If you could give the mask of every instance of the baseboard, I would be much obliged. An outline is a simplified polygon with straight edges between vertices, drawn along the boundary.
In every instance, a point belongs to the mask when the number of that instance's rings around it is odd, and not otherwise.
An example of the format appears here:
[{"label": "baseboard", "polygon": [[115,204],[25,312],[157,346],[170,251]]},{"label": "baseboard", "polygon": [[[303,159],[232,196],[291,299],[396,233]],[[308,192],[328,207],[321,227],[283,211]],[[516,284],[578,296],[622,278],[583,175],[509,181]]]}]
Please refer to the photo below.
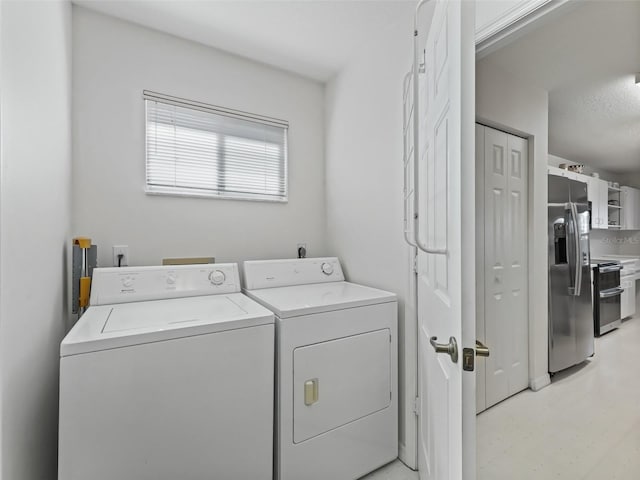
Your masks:
[{"label": "baseboard", "polygon": [[543,375],[536,378],[532,380],[530,380],[530,388],[535,392],[540,390],[547,386],[551,384],[550,375],[547,373]]},{"label": "baseboard", "polygon": [[399,443],[399,453],[398,457],[402,463],[412,470],[417,470],[416,455],[414,450],[410,455],[405,444],[403,443]]}]

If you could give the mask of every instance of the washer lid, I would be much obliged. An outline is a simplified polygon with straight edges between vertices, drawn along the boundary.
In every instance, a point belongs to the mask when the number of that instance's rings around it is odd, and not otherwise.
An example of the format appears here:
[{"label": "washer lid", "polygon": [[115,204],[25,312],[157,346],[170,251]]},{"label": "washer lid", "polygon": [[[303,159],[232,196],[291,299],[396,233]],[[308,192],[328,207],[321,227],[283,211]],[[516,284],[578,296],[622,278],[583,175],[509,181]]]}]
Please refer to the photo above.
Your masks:
[{"label": "washer lid", "polygon": [[254,290],[247,290],[245,293],[271,310],[280,318],[286,318],[323,312],[396,301],[396,294],[343,281],[319,284],[301,285]]},{"label": "washer lid", "polygon": [[216,295],[97,306],[90,307],[61,343],[61,356],[71,355],[191,336],[274,323],[273,313],[239,292],[226,295]]}]

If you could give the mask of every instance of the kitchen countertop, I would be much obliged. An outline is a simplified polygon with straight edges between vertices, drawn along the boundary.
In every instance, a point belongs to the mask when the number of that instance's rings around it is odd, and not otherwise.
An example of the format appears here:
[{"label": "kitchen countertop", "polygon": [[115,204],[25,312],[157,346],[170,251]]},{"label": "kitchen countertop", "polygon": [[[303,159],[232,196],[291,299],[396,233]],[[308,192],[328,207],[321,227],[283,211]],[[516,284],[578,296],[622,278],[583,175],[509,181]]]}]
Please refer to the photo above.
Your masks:
[{"label": "kitchen countertop", "polygon": [[622,263],[626,268],[621,273],[621,277],[626,277],[626,280],[640,280],[640,257],[629,255],[606,254],[608,255],[599,255],[596,257],[591,259],[592,262],[607,261],[616,261]]},{"label": "kitchen countertop", "polygon": [[640,257],[632,255],[626,255],[610,254],[606,254],[604,255],[600,255],[594,258],[606,260],[608,259],[611,260],[636,260],[636,261],[640,260]]}]

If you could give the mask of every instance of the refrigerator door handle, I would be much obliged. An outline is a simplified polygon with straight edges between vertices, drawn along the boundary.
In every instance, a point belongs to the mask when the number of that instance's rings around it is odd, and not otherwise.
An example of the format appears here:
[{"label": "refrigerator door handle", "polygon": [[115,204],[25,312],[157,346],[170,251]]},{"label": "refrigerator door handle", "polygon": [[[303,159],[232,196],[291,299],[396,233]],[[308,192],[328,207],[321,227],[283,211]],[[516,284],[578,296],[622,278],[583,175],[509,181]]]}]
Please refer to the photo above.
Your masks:
[{"label": "refrigerator door handle", "polygon": [[577,208],[576,204],[572,202],[569,203],[573,225],[573,230],[575,250],[576,257],[575,260],[575,284],[573,294],[575,296],[580,296],[582,283],[582,255],[579,231]]}]

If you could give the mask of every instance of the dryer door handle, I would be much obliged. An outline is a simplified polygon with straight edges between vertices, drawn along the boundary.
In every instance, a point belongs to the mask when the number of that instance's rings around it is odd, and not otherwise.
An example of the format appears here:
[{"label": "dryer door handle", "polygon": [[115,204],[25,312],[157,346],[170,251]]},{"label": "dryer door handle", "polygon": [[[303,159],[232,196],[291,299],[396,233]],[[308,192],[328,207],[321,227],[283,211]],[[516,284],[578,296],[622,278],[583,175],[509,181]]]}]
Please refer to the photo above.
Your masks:
[{"label": "dryer door handle", "polygon": [[310,406],[317,402],[319,397],[319,382],[317,378],[308,380],[304,382],[304,402],[306,406]]}]

